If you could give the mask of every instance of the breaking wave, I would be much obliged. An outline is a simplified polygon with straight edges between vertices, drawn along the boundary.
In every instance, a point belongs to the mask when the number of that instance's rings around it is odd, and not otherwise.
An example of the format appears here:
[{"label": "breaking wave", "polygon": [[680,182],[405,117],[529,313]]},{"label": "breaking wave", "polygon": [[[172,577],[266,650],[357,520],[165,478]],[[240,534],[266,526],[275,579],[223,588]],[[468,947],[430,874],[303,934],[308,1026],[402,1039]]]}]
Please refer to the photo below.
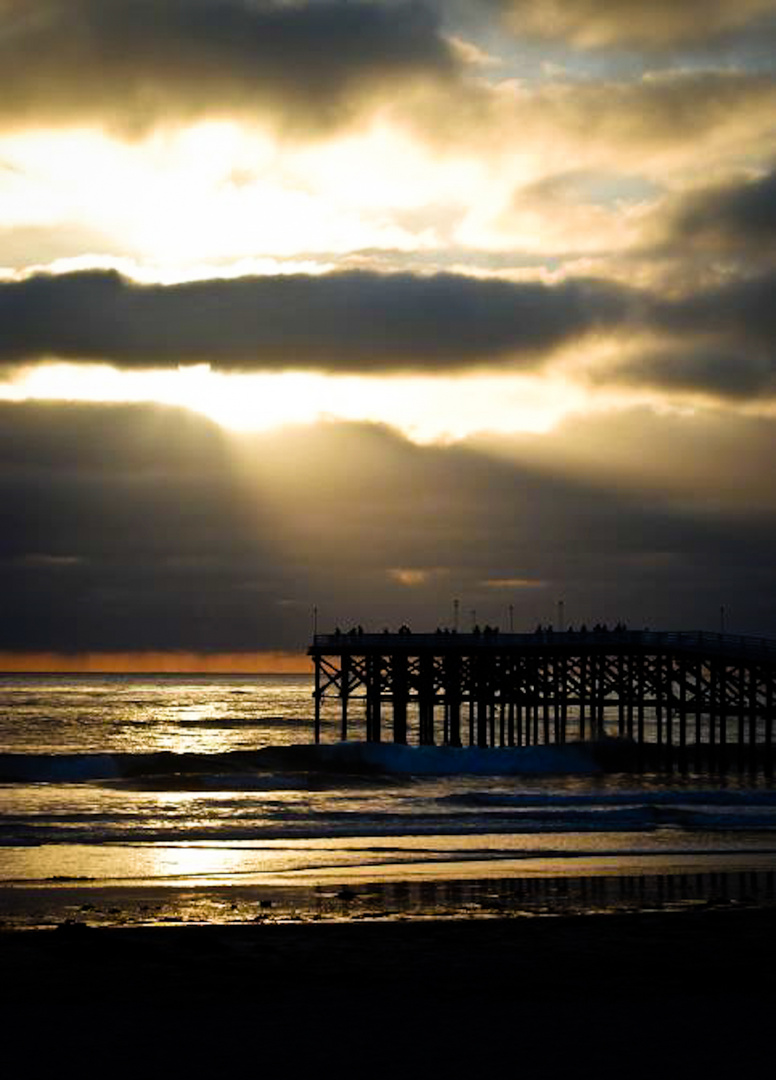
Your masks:
[{"label": "breaking wave", "polygon": [[593,747],[574,745],[512,749],[413,747],[390,744],[341,743],[328,745],[299,744],[286,746],[272,746],[250,751],[237,750],[219,753],[179,753],[164,751],[144,753],[0,754],[0,783],[72,783],[120,779],[206,774],[273,772],[335,773],[340,775],[423,776],[481,775],[486,776],[585,773],[599,771]]}]

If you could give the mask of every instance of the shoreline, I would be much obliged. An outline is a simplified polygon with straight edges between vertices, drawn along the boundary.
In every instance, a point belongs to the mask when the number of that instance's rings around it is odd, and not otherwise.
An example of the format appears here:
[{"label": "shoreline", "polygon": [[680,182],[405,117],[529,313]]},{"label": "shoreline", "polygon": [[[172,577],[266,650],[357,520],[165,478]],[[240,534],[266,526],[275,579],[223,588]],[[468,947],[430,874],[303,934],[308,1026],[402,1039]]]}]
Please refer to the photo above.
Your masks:
[{"label": "shoreline", "polygon": [[51,929],[67,926],[90,928],[149,928],[155,926],[218,926],[247,927],[258,924],[372,921],[377,922],[403,921],[561,918],[605,914],[609,916],[729,909],[776,910],[776,871],[770,858],[759,869],[742,864],[741,869],[707,867],[703,872],[579,873],[515,876],[500,874],[496,864],[489,875],[384,878],[342,874],[333,878],[260,883],[236,880],[204,886],[193,881],[113,883],[72,880],[14,884],[0,889],[0,931]]}]

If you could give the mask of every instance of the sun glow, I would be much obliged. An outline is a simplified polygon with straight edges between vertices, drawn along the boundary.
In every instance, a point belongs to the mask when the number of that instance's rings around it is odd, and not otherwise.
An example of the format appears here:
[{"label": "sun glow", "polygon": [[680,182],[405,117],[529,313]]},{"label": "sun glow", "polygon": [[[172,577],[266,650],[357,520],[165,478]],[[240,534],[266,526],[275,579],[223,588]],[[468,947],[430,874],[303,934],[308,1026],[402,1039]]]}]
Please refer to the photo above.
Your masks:
[{"label": "sun glow", "polygon": [[[378,248],[403,252],[425,246],[427,240],[391,217],[388,208],[411,209],[463,189],[473,196],[479,181],[477,171],[460,163],[442,168],[404,136],[385,127],[310,147],[285,144],[259,127],[230,122],[209,122],[168,130],[163,128],[140,140],[125,142],[92,128],[44,129],[0,136],[0,185],[4,228],[79,229],[92,257],[109,250],[160,267],[161,272],[186,277],[186,269],[209,262],[268,257],[293,258],[313,252],[340,253]],[[47,262],[33,253],[33,264]],[[403,176],[403,187],[397,196],[396,185]]]},{"label": "sun glow", "polygon": [[157,403],[188,408],[206,416],[225,428],[240,432],[258,432],[289,425],[311,424],[324,419],[389,424],[417,443],[458,440],[479,431],[506,432],[548,432],[564,415],[581,407],[589,392],[557,376],[487,374],[460,376],[336,376],[304,372],[246,374],[213,372],[208,365],[195,365],[168,371],[121,371],[110,366],[51,363],[23,369],[0,386],[0,401],[55,400],[76,402]]}]

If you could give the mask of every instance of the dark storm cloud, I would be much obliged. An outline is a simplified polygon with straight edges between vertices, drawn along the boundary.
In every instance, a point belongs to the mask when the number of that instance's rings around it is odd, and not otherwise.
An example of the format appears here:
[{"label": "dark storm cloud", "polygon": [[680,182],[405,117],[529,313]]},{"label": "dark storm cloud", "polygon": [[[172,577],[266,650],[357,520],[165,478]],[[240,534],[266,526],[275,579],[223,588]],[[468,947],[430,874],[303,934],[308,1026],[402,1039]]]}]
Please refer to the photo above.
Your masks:
[{"label": "dark storm cloud", "polygon": [[215,369],[250,371],[318,370],[337,373],[446,372],[508,365],[514,369],[534,370],[549,360],[554,350],[596,332],[618,336],[645,331],[657,337],[659,343],[595,373],[594,378],[697,391],[718,397],[757,398],[774,394],[776,323],[776,273],[776,269],[670,299],[600,280],[571,279],[556,285],[475,278],[452,274],[382,274],[363,271],[199,281],[169,286],[135,284],[111,271],[87,271],[58,275],[41,275],[0,283],[0,363],[10,367],[52,358],[89,362],[108,362],[124,368],[159,368],[206,362]]},{"label": "dark storm cloud", "polygon": [[3,72],[0,118],[9,125],[96,120],[129,130],[140,130],[155,123],[200,116],[273,114],[280,123],[325,128],[348,119],[360,106],[363,97],[388,84],[398,84],[417,75],[446,76],[456,68],[452,52],[439,33],[435,16],[421,3],[330,0],[290,3],[267,0],[34,0],[4,0],[0,5],[0,66]]},{"label": "dark storm cloud", "polygon": [[775,0],[685,0],[544,0],[480,0],[486,10],[500,12],[518,36],[547,41],[562,41],[581,48],[600,48],[623,47],[661,51],[684,47],[694,48],[736,38],[743,32],[774,32]]},{"label": "dark storm cloud", "polygon": [[669,235],[668,243],[694,243],[708,249],[729,253],[772,252],[776,234],[776,172],[771,172],[758,178],[701,190],[681,199],[671,215],[666,228]]},{"label": "dark storm cloud", "polygon": [[637,297],[617,285],[581,280],[553,286],[478,279],[449,274],[430,276],[352,272],[317,276],[295,275],[195,282],[171,286],[133,284],[112,272],[89,271],[0,283],[0,363],[13,364],[49,356],[85,360],[108,360],[119,365],[149,367],[206,361],[215,367],[246,370],[319,369],[362,372],[397,370],[445,370],[521,358],[525,364],[537,364],[539,354],[596,329],[616,326],[630,319]]},{"label": "dark storm cloud", "polygon": [[650,386],[670,391],[688,391],[720,399],[740,401],[775,398],[776,392],[776,269],[742,278],[736,277],[720,285],[692,292],[676,300],[652,297],[644,325],[659,336],[658,346],[645,348],[592,373],[594,380],[603,383],[623,382]]},{"label": "dark storm cloud", "polygon": [[711,345],[649,351],[618,366],[604,375],[605,382],[615,378],[631,384],[652,386],[660,389],[699,392],[719,399],[744,400],[776,397],[776,350],[742,346],[737,352],[732,346],[727,350]]},{"label": "dark storm cloud", "polygon": [[741,279],[734,279],[717,287],[697,292],[677,301],[655,303],[655,321],[669,330],[704,337],[715,341],[715,347],[719,352],[726,342],[734,342],[739,352],[742,348],[749,347],[771,351],[776,341],[776,269]]},{"label": "dark storm cloud", "polygon": [[[418,447],[385,429],[364,425],[327,425],[236,439],[179,410],[147,406],[0,405],[0,487],[4,524],[0,537],[0,581],[4,593],[0,647],[20,649],[186,649],[225,650],[305,646],[313,602],[318,604],[323,625],[356,621],[376,627],[408,620],[418,629],[449,619],[453,595],[487,622],[503,622],[505,605],[515,601],[520,626],[548,620],[560,595],[574,621],[622,618],[666,626],[708,626],[726,596],[733,597],[740,629],[776,630],[771,601],[774,583],[772,544],[774,507],[725,506],[710,483],[705,499],[697,483],[694,500],[663,495],[658,489],[594,481],[558,460],[503,460],[469,447]],[[510,595],[483,583],[508,579],[546,580],[548,588]],[[620,433],[634,461],[645,429],[631,417]],[[397,568],[434,569],[419,587],[401,585],[391,572]],[[749,469],[759,470],[759,456],[741,464],[738,487],[746,486]],[[656,439],[670,443],[670,429],[657,422]]]}]

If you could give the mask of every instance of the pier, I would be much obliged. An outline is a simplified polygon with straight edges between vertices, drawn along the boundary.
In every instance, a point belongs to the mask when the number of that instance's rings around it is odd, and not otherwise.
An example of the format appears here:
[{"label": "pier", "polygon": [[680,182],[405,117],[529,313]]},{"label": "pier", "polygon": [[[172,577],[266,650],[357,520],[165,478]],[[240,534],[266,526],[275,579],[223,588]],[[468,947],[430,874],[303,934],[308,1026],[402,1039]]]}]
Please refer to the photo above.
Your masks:
[{"label": "pier", "polygon": [[354,738],[354,723],[368,742],[392,741],[401,744],[492,747],[520,747],[597,740],[613,735],[638,748],[681,757],[693,748],[721,761],[748,755],[772,760],[774,743],[774,701],[776,694],[776,639],[701,632],[658,632],[645,630],[539,631],[534,633],[460,632],[412,633],[402,632],[316,634],[308,651],[314,663],[315,741],[321,741],[323,704],[326,698],[337,698],[339,739]]}]

